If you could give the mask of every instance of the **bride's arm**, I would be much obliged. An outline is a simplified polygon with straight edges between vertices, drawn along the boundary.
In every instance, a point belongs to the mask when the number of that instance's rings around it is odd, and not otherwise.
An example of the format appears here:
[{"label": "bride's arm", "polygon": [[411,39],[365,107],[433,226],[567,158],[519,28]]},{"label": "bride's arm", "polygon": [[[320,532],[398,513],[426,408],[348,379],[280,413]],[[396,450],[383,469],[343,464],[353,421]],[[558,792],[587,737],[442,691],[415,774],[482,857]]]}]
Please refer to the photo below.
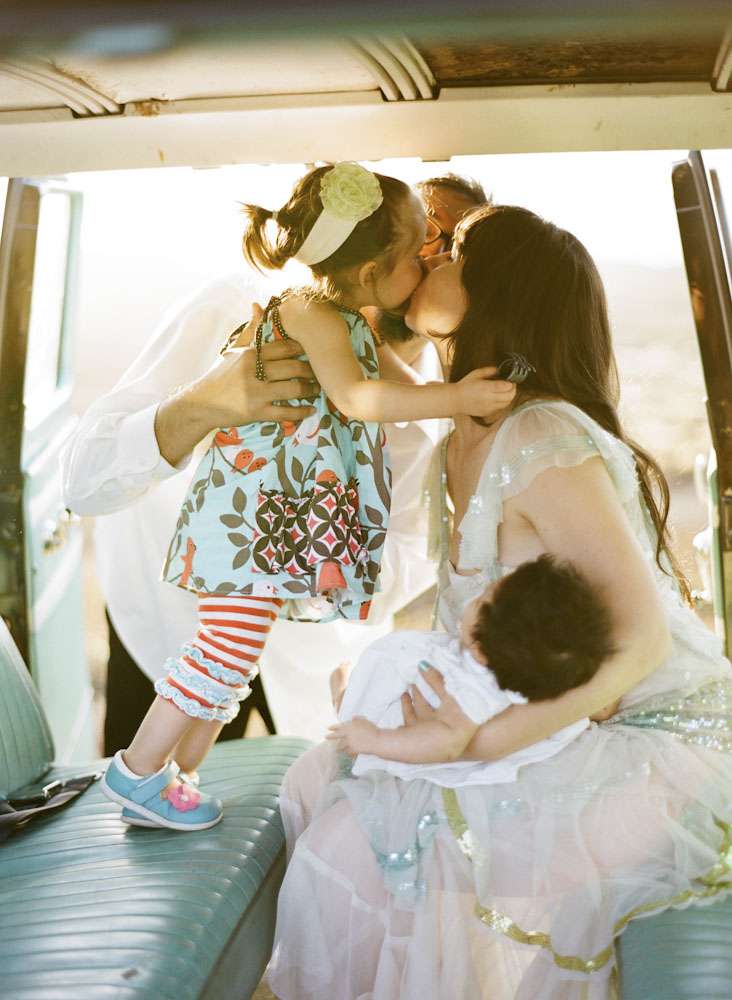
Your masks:
[{"label": "bride's arm", "polygon": [[[553,700],[513,706],[479,728],[463,754],[464,759],[495,760],[538,741],[576,721],[599,712],[626,693],[661,664],[671,651],[671,641],[653,572],[632,531],[602,459],[592,458],[573,468],[552,468],[538,475],[524,491],[505,503],[504,514],[524,519],[538,536],[547,553],[574,564],[602,594],[612,616],[616,653],[604,663],[592,681]],[[429,676],[436,690],[440,687],[433,670]],[[444,711],[455,711],[450,705]]]}]

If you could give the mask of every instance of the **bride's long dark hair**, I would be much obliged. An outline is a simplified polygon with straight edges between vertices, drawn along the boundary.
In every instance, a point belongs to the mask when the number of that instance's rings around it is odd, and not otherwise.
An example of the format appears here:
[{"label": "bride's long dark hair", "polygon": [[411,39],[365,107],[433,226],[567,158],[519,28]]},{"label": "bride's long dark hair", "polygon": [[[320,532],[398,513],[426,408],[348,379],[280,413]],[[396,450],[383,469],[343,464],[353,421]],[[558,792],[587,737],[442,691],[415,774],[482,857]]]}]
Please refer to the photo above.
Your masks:
[{"label": "bride's long dark hair", "polygon": [[467,293],[468,307],[463,319],[450,338],[451,381],[455,382],[478,367],[498,363],[509,351],[523,354],[537,370],[522,386],[518,403],[534,397],[560,398],[576,405],[610,433],[627,444],[634,453],[640,488],[657,535],[656,560],[662,570],[675,576],[685,598],[690,601],[690,586],[671,548],[668,530],[669,496],[668,482],[655,459],[625,434],[618,415],[619,385],[617,367],[612,347],[604,287],[591,255],[577,238],[524,208],[500,205],[477,208],[459,224],[455,237],[456,252],[463,261],[462,281]]}]

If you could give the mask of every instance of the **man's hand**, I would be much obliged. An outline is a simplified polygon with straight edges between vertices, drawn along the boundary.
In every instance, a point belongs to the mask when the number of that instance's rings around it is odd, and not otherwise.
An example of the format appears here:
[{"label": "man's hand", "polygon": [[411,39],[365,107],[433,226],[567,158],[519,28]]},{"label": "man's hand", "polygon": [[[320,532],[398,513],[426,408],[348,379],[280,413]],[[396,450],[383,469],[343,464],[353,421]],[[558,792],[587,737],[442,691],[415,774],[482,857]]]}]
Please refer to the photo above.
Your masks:
[{"label": "man's hand", "polygon": [[302,347],[295,341],[279,341],[264,345],[261,353],[266,381],[259,381],[255,376],[255,353],[253,349],[239,346],[250,342],[261,319],[261,308],[255,305],[252,318],[237,340],[237,346],[229,348],[201,378],[180,389],[176,394],[161,403],[156,413],[155,430],[161,455],[173,466],[177,466],[209,431],[219,427],[236,426],[257,421],[298,422],[313,412],[313,407],[274,405],[294,398],[314,398],[319,390],[308,363],[297,359],[302,353]]},{"label": "man's hand", "polygon": [[297,358],[304,352],[297,342],[289,340],[264,344],[261,353],[266,381],[259,381],[255,376],[255,351],[250,348],[230,348],[201,379],[189,386],[190,399],[203,411],[207,413],[211,430],[215,427],[236,426],[256,421],[297,422],[313,412],[313,407],[274,405],[295,398],[314,398],[319,390],[309,364]]}]

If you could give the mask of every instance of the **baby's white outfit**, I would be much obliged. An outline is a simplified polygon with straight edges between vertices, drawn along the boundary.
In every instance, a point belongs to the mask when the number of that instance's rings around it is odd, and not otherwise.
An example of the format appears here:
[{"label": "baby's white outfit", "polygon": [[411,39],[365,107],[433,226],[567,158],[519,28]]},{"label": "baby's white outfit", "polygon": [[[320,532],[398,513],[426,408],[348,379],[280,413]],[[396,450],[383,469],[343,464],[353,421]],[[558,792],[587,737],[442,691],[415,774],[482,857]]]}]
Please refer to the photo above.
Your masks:
[{"label": "baby's white outfit", "polygon": [[[423,659],[443,675],[447,692],[457,701],[462,711],[476,724],[481,724],[514,704],[526,702],[526,698],[520,694],[500,688],[492,671],[477,661],[455,636],[440,632],[396,631],[371,644],[360,657],[350,677],[339,713],[342,722],[361,715],[382,728],[396,728],[404,724],[400,696],[414,683],[434,707],[439,700],[424,678],[418,666]],[[419,764],[392,761],[365,754],[357,755],[351,773],[355,777],[370,771],[382,771],[403,779],[420,778],[445,787],[492,784],[514,781],[521,766],[549,758],[561,750],[588,727],[588,719],[582,719],[541,741],[494,762],[471,761]]]}]

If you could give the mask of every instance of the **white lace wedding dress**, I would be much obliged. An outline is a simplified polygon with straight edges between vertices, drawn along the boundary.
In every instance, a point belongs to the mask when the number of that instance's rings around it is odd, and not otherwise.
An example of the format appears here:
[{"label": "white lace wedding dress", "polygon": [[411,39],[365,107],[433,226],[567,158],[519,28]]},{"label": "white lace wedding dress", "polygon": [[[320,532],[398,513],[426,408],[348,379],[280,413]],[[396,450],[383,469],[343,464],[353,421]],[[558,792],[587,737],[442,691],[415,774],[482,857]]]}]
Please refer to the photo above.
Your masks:
[{"label": "white lace wedding dress", "polygon": [[[598,454],[605,463],[634,532],[657,579],[675,645],[668,660],[622,699],[619,712],[607,723],[594,724],[553,758],[524,767],[512,783],[453,789],[382,775],[378,780],[346,778],[329,744],[314,748],[292,767],[283,790],[282,809],[291,858],[281,891],[270,984],[280,1000],[596,1000],[611,996],[615,939],[632,919],[650,916],[664,908],[713,902],[732,887],[732,672],[715,636],[682,604],[673,581],[655,566],[655,535],[639,493],[632,453],[576,407],[562,402],[524,404],[501,426],[461,526],[460,566],[480,569],[474,576],[457,575],[443,564],[440,614],[447,631],[453,631],[465,605],[487,582],[506,572],[497,560],[497,531],[504,501],[524,490],[536,475],[552,466],[574,466]],[[421,810],[401,812],[415,816],[414,838],[405,854],[403,829],[398,851],[376,850],[362,804],[372,793],[388,798],[398,816],[401,800],[419,798]],[[400,893],[400,872],[420,891]]]}]

